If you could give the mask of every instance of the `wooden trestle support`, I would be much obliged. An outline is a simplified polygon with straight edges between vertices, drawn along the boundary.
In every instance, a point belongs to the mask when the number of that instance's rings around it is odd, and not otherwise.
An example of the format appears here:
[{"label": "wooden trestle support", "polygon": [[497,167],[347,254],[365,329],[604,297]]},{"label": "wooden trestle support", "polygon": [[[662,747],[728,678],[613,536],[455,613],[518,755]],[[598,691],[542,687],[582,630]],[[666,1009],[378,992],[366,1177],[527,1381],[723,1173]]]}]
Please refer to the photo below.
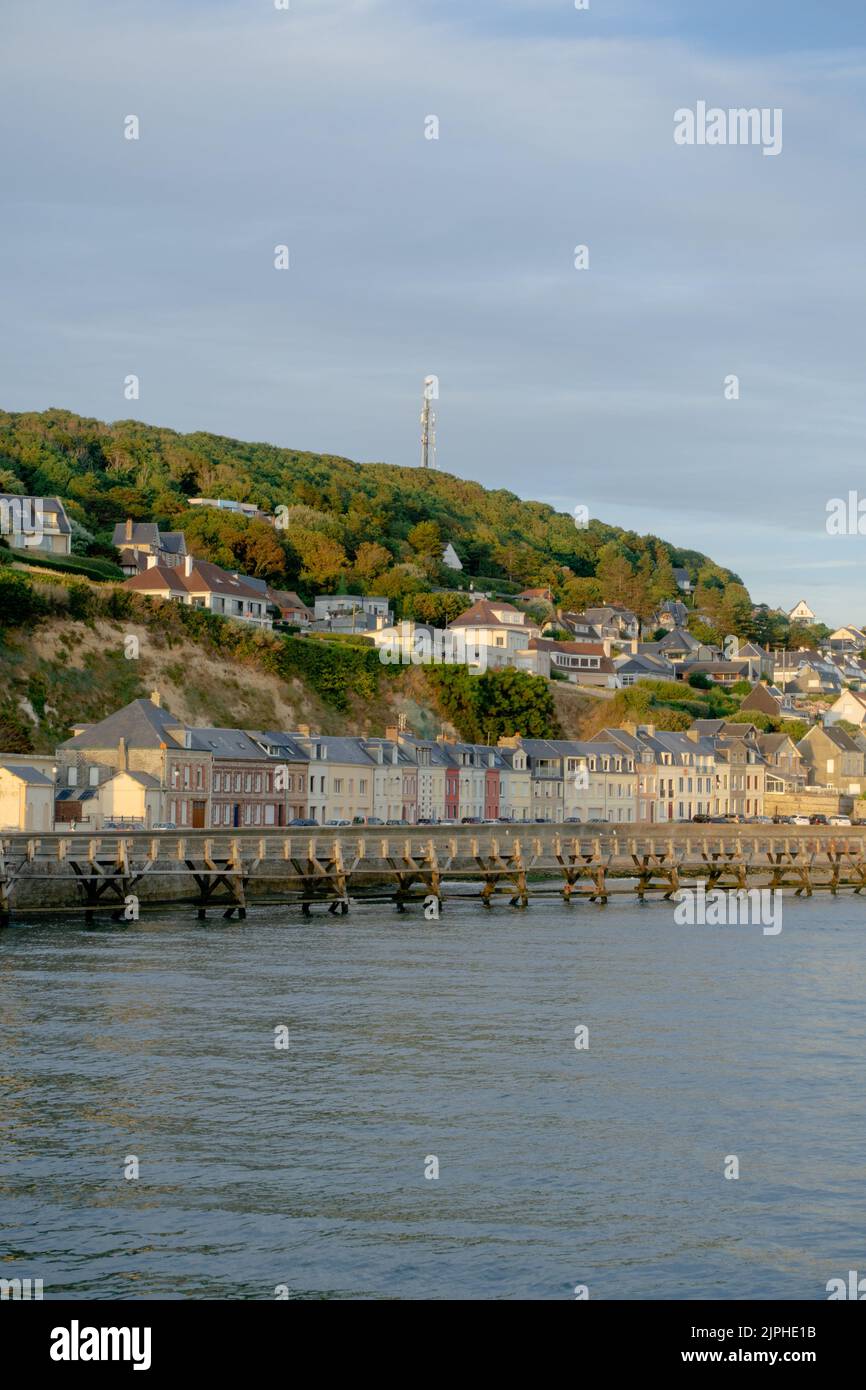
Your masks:
[{"label": "wooden trestle support", "polygon": [[[426,831],[395,836],[305,835],[198,832],[0,835],[0,926],[8,925],[23,883],[51,884],[47,899],[66,906],[41,905],[31,892],[21,915],[80,911],[89,924],[102,912],[116,921],[137,917],[139,907],[187,906],[204,922],[210,910],[243,921],[251,904],[298,906],[307,918],[318,904],[344,916],[352,903],[392,903],[401,914],[412,904],[437,905],[427,916],[438,916],[451,899],[472,897],[488,910],[502,894],[513,908],[525,909],[533,896],[558,894],[564,902],[608,903],[611,894],[670,900],[685,887],[703,881],[707,892],[741,892],[753,886],[810,897],[816,892],[866,891],[866,839],[786,835],[774,832],[757,835],[699,836],[684,827],[665,836],[617,831],[592,837],[568,834],[559,826]],[[148,880],[148,900],[139,905],[138,889]],[[71,883],[78,905],[71,907]],[[156,886],[167,883],[167,896]]]}]

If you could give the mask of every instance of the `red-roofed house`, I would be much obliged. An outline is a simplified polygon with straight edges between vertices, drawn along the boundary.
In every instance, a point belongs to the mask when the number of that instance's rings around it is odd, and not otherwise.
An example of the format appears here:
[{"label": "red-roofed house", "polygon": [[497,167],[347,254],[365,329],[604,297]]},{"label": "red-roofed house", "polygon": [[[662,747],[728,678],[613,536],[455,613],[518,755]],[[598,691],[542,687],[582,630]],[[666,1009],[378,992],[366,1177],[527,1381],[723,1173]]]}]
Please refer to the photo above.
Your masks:
[{"label": "red-roofed house", "polygon": [[539,674],[549,674],[549,660],[546,652],[533,650],[530,644],[533,638],[540,638],[540,629],[527,615],[506,602],[480,599],[449,625],[449,630],[461,630],[467,643],[477,644],[486,649],[486,668],[513,667]]},{"label": "red-roofed house", "polygon": [[125,581],[123,588],[152,598],[173,599],[192,607],[205,609],[215,614],[267,628],[272,628],[272,619],[268,612],[268,595],[244,582],[243,578],[229,574],[214,564],[186,555],[182,566],[170,567],[153,563],[145,570]]}]

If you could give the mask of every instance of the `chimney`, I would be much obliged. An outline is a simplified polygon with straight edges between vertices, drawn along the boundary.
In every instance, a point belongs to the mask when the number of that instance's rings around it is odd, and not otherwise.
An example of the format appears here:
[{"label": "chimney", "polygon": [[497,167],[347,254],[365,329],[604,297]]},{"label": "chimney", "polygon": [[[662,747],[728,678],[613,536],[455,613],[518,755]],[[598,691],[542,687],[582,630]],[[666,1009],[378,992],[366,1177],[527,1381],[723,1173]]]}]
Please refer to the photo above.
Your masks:
[{"label": "chimney", "polygon": [[655,737],[656,727],[654,724],[646,724],[641,726],[643,732],[650,737]]},{"label": "chimney", "polygon": [[602,641],[603,653],[606,658],[610,658],[611,654],[611,640],[607,638]]},{"label": "chimney", "polygon": [[691,728],[686,731],[686,737],[693,742],[697,743],[700,739],[701,735],[695,728]]},{"label": "chimney", "polygon": [[129,542],[131,542],[133,538],[133,518],[127,517],[125,525],[125,539]]},{"label": "chimney", "polygon": [[127,748],[125,738],[121,736],[118,742],[117,759],[118,771],[124,771],[128,770]]},{"label": "chimney", "polygon": [[633,737],[636,737],[638,733],[638,725],[633,722],[626,722],[621,726],[623,730]]},{"label": "chimney", "polygon": [[396,744],[399,740],[399,730],[398,726],[390,725],[392,726],[386,726],[385,737]]},{"label": "chimney", "polygon": [[189,577],[192,575],[194,562],[194,557],[190,554],[184,556],[184,576]]},{"label": "chimney", "polygon": [[146,556],[146,567],[148,570],[157,566],[158,562],[158,558],[155,554],[149,553]]},{"label": "chimney", "polygon": [[631,652],[634,656],[638,654],[638,648],[639,644],[638,639],[631,639],[630,646]]},{"label": "chimney", "polygon": [[157,690],[153,690],[151,693],[150,698],[151,703],[157,707],[161,707],[161,696]]},{"label": "chimney", "polygon": [[307,724],[299,724],[297,727],[298,732],[302,737],[309,738],[311,737],[311,726]]}]

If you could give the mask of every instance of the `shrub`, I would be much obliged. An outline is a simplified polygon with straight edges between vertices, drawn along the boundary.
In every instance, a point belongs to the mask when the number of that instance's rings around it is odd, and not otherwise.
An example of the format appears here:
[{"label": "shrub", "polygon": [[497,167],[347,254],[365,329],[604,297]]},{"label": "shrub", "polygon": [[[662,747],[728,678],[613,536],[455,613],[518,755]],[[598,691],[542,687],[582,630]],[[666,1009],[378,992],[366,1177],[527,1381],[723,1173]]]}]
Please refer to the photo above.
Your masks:
[{"label": "shrub", "polygon": [[80,556],[62,556],[32,551],[12,550],[11,554],[15,561],[31,567],[84,575],[98,581],[113,580],[124,580],[123,571],[116,565],[105,559]]}]

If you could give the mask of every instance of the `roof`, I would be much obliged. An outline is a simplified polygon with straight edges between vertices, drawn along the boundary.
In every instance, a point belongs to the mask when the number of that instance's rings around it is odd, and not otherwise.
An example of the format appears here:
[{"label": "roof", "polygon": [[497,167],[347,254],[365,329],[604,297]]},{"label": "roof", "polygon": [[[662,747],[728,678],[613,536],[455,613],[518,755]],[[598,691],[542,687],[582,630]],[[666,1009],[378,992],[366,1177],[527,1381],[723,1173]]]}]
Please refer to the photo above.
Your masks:
[{"label": "roof", "polygon": [[0,763],[0,770],[7,772],[18,780],[30,784],[54,787],[53,781],[42,772],[28,765],[9,765]]},{"label": "roof", "polygon": [[187,575],[182,566],[172,567],[157,564],[126,580],[122,587],[140,592],[157,592],[165,589],[175,592],[201,593],[205,591],[235,598],[261,601],[264,594],[244,580],[240,579],[208,561],[194,559],[191,574]]},{"label": "roof", "polygon": [[313,612],[294,591],[284,591],[267,586],[267,598],[279,608],[297,609],[309,614]]},{"label": "roof", "polygon": [[132,535],[127,535],[127,524],[123,522],[115,523],[112,539],[115,546],[141,545],[145,544],[155,546],[159,544],[160,538],[159,527],[155,522],[133,522],[130,529]]},{"label": "roof", "polygon": [[861,752],[860,745],[849,735],[845,731],[833,726],[813,726],[800,742],[805,742],[816,732],[824,734],[841,752]]},{"label": "roof", "polygon": [[698,650],[703,644],[685,629],[678,626],[667,633],[665,637],[657,644],[660,651],[670,648],[676,649],[681,647],[688,651]]},{"label": "roof", "polygon": [[636,671],[643,671],[656,676],[673,678],[675,674],[675,669],[669,661],[660,657],[644,652],[639,652],[620,656],[613,661],[614,667],[617,672],[626,674]]},{"label": "roof", "polygon": [[[506,602],[492,604],[487,599],[480,599],[447,626],[451,628],[474,626],[524,626],[524,614]],[[515,622],[509,622],[507,618],[509,614],[514,614]],[[502,612],[506,615],[505,619],[499,616]]]},{"label": "roof", "polygon": [[741,708],[763,712],[769,715],[778,715],[780,711],[780,701],[772,695],[768,689],[760,683],[756,683],[742,702]]},{"label": "roof", "polygon": [[182,748],[186,746],[168,731],[172,728],[176,730],[184,728],[183,723],[166,708],[155,704],[149,699],[137,699],[62,743],[62,749],[114,748],[123,737],[128,747],[145,748],[158,748],[162,743],[172,748]]},{"label": "roof", "polygon": [[277,749],[277,752],[269,755],[289,760],[304,762],[309,761],[309,755],[300,741],[300,736],[279,731],[266,731],[246,730],[249,737],[258,743],[266,746],[268,750]]},{"label": "roof", "polygon": [[55,529],[62,534],[71,534],[71,526],[67,518],[63,504],[57,496],[39,496],[28,494],[19,495],[15,494],[0,493],[0,502],[12,502],[41,504],[43,513],[53,514]]},{"label": "roof", "polygon": [[183,532],[176,532],[171,531],[160,533],[160,539],[163,550],[182,555],[186,555],[186,547],[185,536]]},{"label": "roof", "polygon": [[244,730],[231,728],[212,728],[203,727],[189,729],[190,749],[211,753],[216,760],[253,760],[262,761],[266,756],[260,746]]},{"label": "roof", "polygon": [[160,789],[161,785],[159,779],[148,773],[144,772],[134,771],[127,769],[120,769],[110,778],[105,780],[112,781],[121,776],[126,776],[146,788]]},{"label": "roof", "polygon": [[762,752],[771,755],[779,750],[785,743],[792,742],[789,734],[782,732],[776,733],[759,733],[757,736],[757,743]]}]

